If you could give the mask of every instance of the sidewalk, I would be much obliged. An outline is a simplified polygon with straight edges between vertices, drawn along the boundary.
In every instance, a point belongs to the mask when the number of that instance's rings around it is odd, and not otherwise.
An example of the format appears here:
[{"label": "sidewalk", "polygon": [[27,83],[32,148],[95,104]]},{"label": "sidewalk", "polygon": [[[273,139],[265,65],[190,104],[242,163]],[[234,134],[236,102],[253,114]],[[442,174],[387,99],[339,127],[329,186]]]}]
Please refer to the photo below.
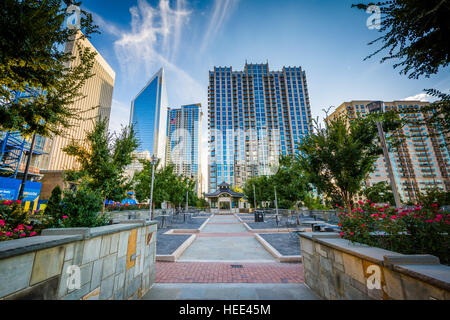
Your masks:
[{"label": "sidewalk", "polygon": [[262,246],[255,238],[254,234],[247,231],[241,222],[234,215],[220,216],[216,215],[212,217],[193,243],[175,263],[167,262],[156,262],[156,280],[155,284],[143,300],[178,299],[182,300],[196,299],[205,300],[209,299],[242,300],[291,300],[318,299],[310,289],[303,284],[303,269],[301,263],[280,263],[269,253]]}]

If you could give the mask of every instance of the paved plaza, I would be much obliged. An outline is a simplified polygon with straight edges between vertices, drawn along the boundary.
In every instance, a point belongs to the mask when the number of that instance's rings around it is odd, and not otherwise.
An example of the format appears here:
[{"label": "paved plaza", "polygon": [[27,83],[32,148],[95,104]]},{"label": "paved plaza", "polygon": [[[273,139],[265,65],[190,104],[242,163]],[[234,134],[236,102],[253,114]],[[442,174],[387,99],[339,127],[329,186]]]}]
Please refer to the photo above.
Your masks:
[{"label": "paved plaza", "polygon": [[230,215],[213,215],[201,232],[197,234],[197,238],[176,262],[156,262],[156,279],[155,284],[143,300],[207,300],[211,299],[224,300],[290,300],[317,299],[317,297],[304,283],[302,263],[280,263],[256,240],[255,235],[247,230],[237,217]]}]

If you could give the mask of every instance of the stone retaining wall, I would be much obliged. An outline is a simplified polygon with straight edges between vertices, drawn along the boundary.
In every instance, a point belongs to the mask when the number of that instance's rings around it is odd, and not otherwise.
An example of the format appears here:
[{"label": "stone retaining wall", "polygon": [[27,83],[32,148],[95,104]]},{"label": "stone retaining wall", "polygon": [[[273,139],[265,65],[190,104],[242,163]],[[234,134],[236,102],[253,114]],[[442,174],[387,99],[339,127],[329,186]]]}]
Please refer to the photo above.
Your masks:
[{"label": "stone retaining wall", "polygon": [[110,299],[116,300],[139,299],[149,290],[155,278],[156,232],[156,222],[135,221],[95,228],[48,229],[43,231],[41,236],[31,238],[0,242],[0,300],[18,300],[27,299],[50,300],[105,300]]},{"label": "stone retaining wall", "polygon": [[327,299],[360,300],[386,300],[390,299],[401,300],[450,300],[450,267],[439,264],[439,258],[429,255],[405,255],[394,252],[359,244],[353,244],[347,240],[342,239],[335,233],[301,233],[300,241],[305,282],[312,290],[322,298]]}]

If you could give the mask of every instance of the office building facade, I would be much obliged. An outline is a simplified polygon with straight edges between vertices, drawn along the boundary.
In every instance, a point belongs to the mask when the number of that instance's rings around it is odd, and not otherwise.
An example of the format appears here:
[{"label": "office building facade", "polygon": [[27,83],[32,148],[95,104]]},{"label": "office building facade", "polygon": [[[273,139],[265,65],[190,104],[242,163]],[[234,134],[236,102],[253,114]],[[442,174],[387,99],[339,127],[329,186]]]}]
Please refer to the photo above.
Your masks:
[{"label": "office building facade", "polygon": [[75,157],[67,155],[63,150],[73,140],[87,147],[86,137],[88,132],[92,131],[99,118],[105,119],[109,122],[115,78],[115,72],[87,38],[82,38],[80,31],[76,36],[75,40],[67,43],[65,48],[66,52],[71,52],[75,58],[71,63],[75,66],[81,63],[77,48],[78,44],[85,48],[90,48],[96,54],[92,71],[94,76],[88,79],[84,85],[80,90],[85,97],[75,102],[71,107],[81,115],[79,119],[70,119],[70,128],[64,128],[60,135],[52,137],[48,145],[48,153],[43,156],[43,162],[42,167],[47,168],[41,172],[45,175],[43,179],[42,197],[45,198],[49,196],[52,189],[58,184],[62,187],[64,183],[62,175],[65,170],[78,170],[80,166]]},{"label": "office building facade", "polygon": [[176,174],[191,178],[195,180],[197,184],[197,190],[198,194],[202,194],[203,190],[202,186],[203,184],[201,170],[201,153],[200,134],[202,115],[201,104],[194,104],[192,105],[186,105],[179,108],[169,108],[167,114],[167,132],[166,155],[166,165],[171,165],[174,167]]},{"label": "office building facade", "polygon": [[166,149],[165,146],[166,142],[167,108],[168,108],[167,101],[164,70],[162,67],[151,79],[132,102],[130,118],[130,122],[134,127],[139,145],[136,151],[139,153],[148,152],[161,160],[160,164],[164,166]]},{"label": "office building facade", "polygon": [[[346,116],[350,121],[354,118],[364,116],[371,112],[372,106],[376,105],[381,112],[394,111],[400,111],[400,117],[408,121],[407,125],[395,132],[390,133],[391,137],[401,143],[396,147],[389,148],[389,161],[391,165],[395,183],[402,202],[417,200],[418,192],[423,192],[430,187],[436,187],[444,191],[450,191],[450,167],[449,146],[444,136],[441,132],[427,126],[417,124],[416,120],[424,119],[428,115],[420,110],[423,106],[429,106],[428,102],[414,101],[392,101],[388,102],[364,100],[343,102],[328,118],[333,119],[339,116]],[[366,184],[370,186],[382,181],[390,182],[387,159],[382,155],[376,160],[374,172],[370,176]],[[390,135],[385,133],[386,137]]]},{"label": "office building facade", "polygon": [[242,187],[250,177],[276,173],[279,155],[295,154],[297,146],[311,130],[311,114],[306,75],[300,67],[285,67],[280,71],[270,71],[268,64],[246,64],[243,71],[233,71],[231,67],[215,67],[209,74],[208,124],[209,132],[209,143],[208,192],[214,192],[222,182]]}]

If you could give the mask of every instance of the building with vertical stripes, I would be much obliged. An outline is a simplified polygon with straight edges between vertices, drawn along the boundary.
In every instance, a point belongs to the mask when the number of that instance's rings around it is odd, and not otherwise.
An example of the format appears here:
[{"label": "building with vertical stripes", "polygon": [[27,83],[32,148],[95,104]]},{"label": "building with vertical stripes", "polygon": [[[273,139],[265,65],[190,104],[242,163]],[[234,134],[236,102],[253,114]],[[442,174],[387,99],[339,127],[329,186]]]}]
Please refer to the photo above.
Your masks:
[{"label": "building with vertical stripes", "polygon": [[[416,120],[422,120],[429,115],[421,111],[422,107],[431,105],[427,102],[415,101],[377,101],[381,112],[400,111],[400,117],[408,121],[406,126],[389,134],[397,141],[401,143],[397,146],[389,146],[389,158],[398,192],[403,202],[415,201],[419,192],[423,192],[430,187],[436,187],[444,191],[450,191],[450,167],[449,146],[445,136],[439,131],[424,125],[419,125]],[[370,111],[368,107],[375,103],[369,100],[343,102],[327,119],[333,119],[339,116],[346,116],[350,121],[354,118],[367,115]],[[386,158],[382,155],[376,160],[374,171],[366,182],[367,187],[382,181],[390,182]]]},{"label": "building with vertical stripes", "polygon": [[297,146],[311,130],[311,114],[306,75],[301,67],[283,67],[281,71],[270,71],[268,63],[264,64],[250,64],[246,63],[243,71],[233,71],[231,67],[214,67],[214,70],[209,72],[208,111],[209,144],[208,191],[213,193],[223,181],[233,186],[243,186],[248,178],[255,176],[268,175],[276,172],[280,155],[295,154]]},{"label": "building with vertical stripes", "polygon": [[67,43],[65,48],[66,52],[71,52],[75,58],[72,62],[72,66],[81,63],[77,48],[78,44],[85,48],[89,48],[96,53],[93,69],[92,68],[93,77],[89,78],[81,89],[81,93],[86,97],[75,102],[71,107],[80,115],[80,119],[70,119],[70,128],[64,128],[61,134],[51,138],[44,153],[42,167],[47,169],[40,172],[44,175],[42,182],[43,186],[41,195],[43,199],[49,196],[52,189],[58,184],[62,187],[64,183],[62,175],[65,170],[78,170],[80,166],[75,157],[68,155],[62,150],[73,140],[87,147],[86,137],[88,132],[92,131],[99,118],[107,119],[108,123],[110,115],[115,78],[115,72],[91,43],[87,38],[81,37],[81,32],[79,32],[75,40]]},{"label": "building with vertical stripes", "polygon": [[200,151],[201,153],[200,134],[202,115],[201,104],[184,105],[179,108],[169,108],[167,114],[167,132],[166,155],[166,165],[171,165],[174,167],[176,174],[191,178],[195,180],[197,184],[197,191],[199,195],[203,192],[202,187],[203,183],[202,179]]}]

